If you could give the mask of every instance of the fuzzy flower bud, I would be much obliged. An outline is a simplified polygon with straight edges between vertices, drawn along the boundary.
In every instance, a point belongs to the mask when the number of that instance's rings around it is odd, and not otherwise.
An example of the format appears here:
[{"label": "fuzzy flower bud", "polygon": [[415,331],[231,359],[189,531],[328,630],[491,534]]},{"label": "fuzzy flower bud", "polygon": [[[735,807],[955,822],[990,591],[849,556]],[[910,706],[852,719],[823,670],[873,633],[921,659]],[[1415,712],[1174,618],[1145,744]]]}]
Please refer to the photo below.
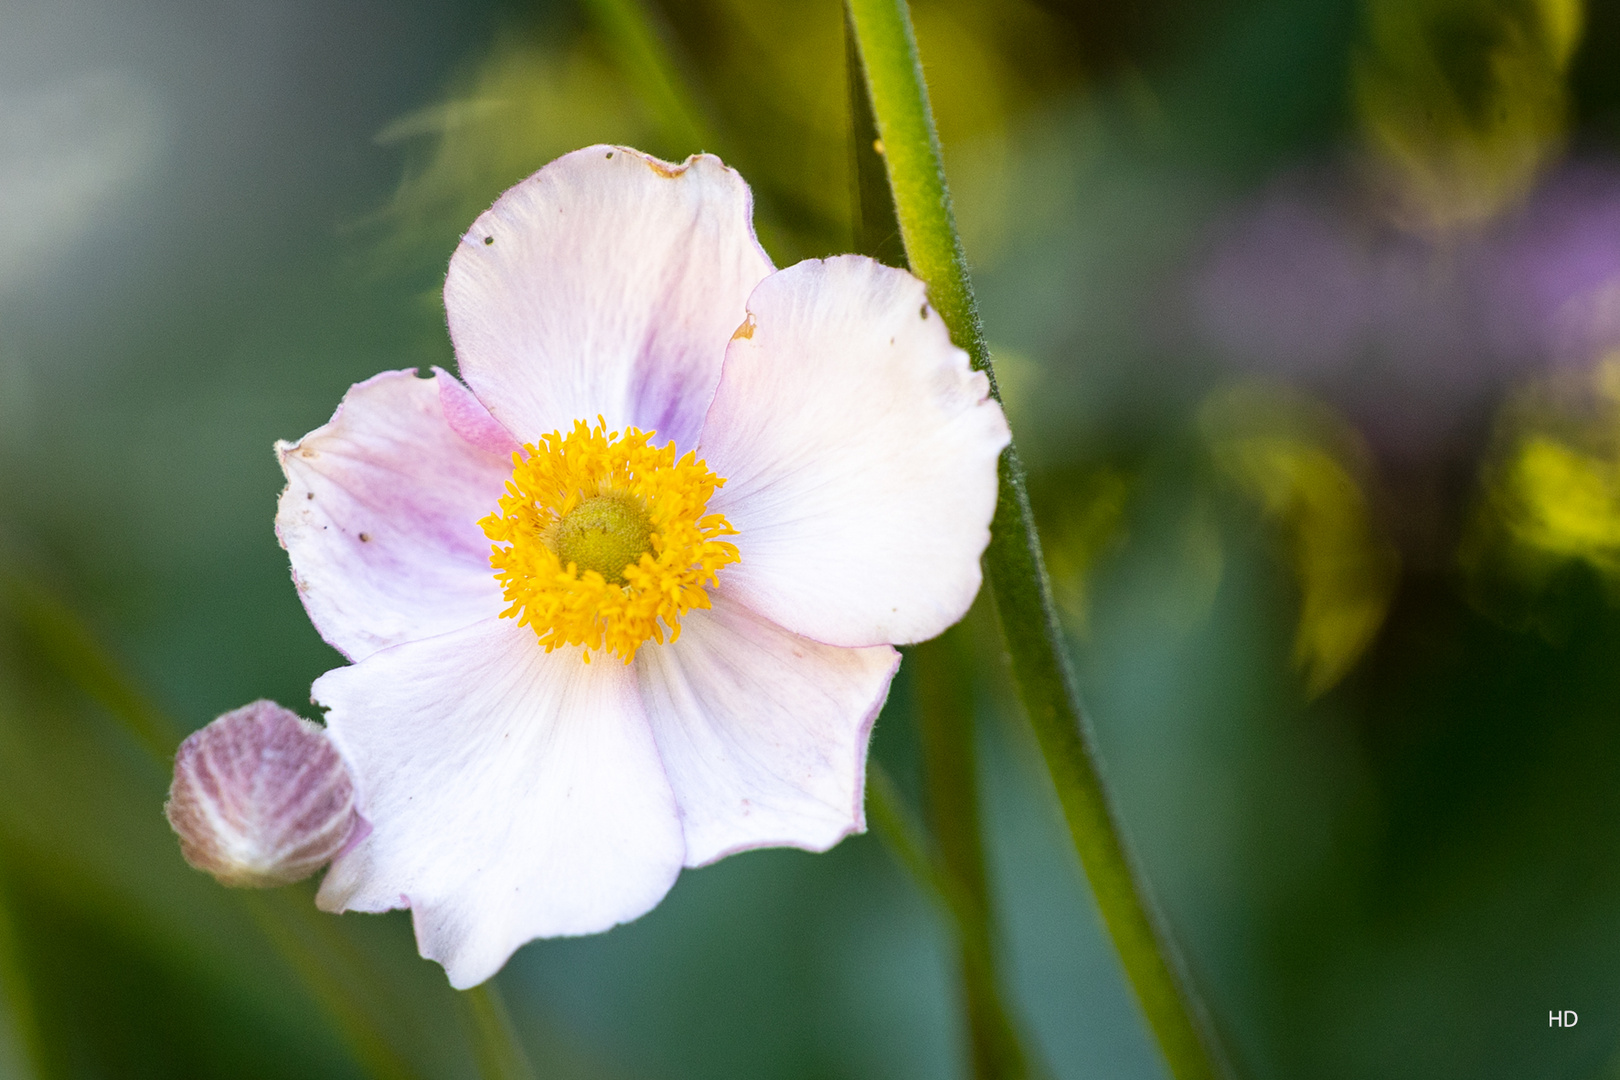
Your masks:
[{"label": "fuzzy flower bud", "polygon": [[321,727],[268,700],[260,700],[223,715],[187,738],[177,752],[174,777],[165,811],[187,862],[227,886],[264,888],[286,884],[308,877],[338,854],[362,822],[354,806],[354,788],[345,763]]}]

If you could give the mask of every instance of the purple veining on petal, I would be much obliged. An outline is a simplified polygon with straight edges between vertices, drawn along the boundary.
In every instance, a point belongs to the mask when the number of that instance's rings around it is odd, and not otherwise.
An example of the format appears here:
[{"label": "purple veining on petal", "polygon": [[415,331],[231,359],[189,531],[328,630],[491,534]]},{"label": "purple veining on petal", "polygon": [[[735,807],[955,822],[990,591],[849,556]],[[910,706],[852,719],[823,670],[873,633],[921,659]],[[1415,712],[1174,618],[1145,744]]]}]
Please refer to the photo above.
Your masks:
[{"label": "purple veining on petal", "polygon": [[456,432],[445,417],[442,390],[448,379],[424,380],[409,370],[382,373],[350,388],[332,421],[293,443],[277,443],[277,454],[289,482],[279,501],[276,521],[279,538],[288,552],[301,599],[323,637],[354,660],[401,641],[458,628],[501,608],[500,593],[488,568],[489,545],[476,521],[493,508],[511,471],[510,453],[487,453]]}]

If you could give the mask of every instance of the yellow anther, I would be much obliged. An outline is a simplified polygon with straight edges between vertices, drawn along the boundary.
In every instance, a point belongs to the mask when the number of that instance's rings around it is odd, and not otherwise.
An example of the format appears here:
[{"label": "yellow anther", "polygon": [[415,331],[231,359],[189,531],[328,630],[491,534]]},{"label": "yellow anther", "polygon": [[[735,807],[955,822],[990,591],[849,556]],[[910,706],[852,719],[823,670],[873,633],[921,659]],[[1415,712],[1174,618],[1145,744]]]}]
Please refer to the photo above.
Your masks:
[{"label": "yellow anther", "polygon": [[649,445],[654,433],[631,428],[609,433],[601,417],[594,428],[578,420],[567,435],[555,431],[514,455],[514,472],[497,510],[479,522],[494,543],[491,563],[509,606],[502,614],[532,628],[547,651],[566,645],[583,646],[587,663],[593,650],[607,649],[629,663],[642,643],[678,638],[681,615],[694,608],[709,608],[708,590],[722,567],[739,560],[736,546],[718,538],[736,533],[722,515],[705,513],[710,496],[724,483],[690,452],[677,460],[673,442],[659,449]]}]

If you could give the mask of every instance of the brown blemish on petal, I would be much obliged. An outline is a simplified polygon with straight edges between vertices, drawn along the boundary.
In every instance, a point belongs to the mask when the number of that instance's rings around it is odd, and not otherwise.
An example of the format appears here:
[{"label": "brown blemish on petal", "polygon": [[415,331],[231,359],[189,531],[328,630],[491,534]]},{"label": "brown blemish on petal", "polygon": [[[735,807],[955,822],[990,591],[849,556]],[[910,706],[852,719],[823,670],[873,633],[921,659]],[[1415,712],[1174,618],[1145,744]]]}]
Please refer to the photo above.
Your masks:
[{"label": "brown blemish on petal", "polygon": [[746,317],[742,324],[738,327],[732,336],[732,340],[747,339],[751,339],[756,329],[756,323],[755,316],[750,312]]},{"label": "brown blemish on petal", "polygon": [[683,174],[689,167],[690,161],[677,165],[672,165],[654,158],[647,157],[642,160],[656,173],[665,178],[676,178]]},{"label": "brown blemish on petal", "polygon": [[920,318],[924,320],[928,319],[928,307],[925,302],[919,309]]},{"label": "brown blemish on petal", "polygon": [[369,542],[371,538],[368,533],[362,532],[358,534],[358,539],[362,542]]}]

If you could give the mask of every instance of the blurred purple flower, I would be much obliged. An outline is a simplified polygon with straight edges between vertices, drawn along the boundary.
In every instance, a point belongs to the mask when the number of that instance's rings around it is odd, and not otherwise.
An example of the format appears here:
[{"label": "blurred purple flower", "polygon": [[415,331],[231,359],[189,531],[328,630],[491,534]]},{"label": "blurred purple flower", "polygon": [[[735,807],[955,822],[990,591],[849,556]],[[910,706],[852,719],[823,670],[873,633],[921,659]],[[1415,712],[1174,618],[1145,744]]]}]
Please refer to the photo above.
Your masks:
[{"label": "blurred purple flower", "polygon": [[1428,453],[1477,419],[1504,385],[1554,365],[1585,365],[1620,342],[1620,165],[1588,162],[1568,165],[1546,178],[1522,207],[1480,232],[1433,242],[1392,228],[1336,174],[1291,174],[1223,224],[1206,259],[1195,270],[1191,296],[1195,334],[1235,367],[1311,385],[1341,406],[1375,442],[1398,455]]},{"label": "blurred purple flower", "polygon": [[1482,283],[1490,315],[1489,328],[1497,348],[1506,353],[1538,357],[1559,365],[1584,365],[1620,344],[1620,164],[1588,162],[1569,166],[1550,177],[1518,215],[1505,223],[1493,240]]}]

